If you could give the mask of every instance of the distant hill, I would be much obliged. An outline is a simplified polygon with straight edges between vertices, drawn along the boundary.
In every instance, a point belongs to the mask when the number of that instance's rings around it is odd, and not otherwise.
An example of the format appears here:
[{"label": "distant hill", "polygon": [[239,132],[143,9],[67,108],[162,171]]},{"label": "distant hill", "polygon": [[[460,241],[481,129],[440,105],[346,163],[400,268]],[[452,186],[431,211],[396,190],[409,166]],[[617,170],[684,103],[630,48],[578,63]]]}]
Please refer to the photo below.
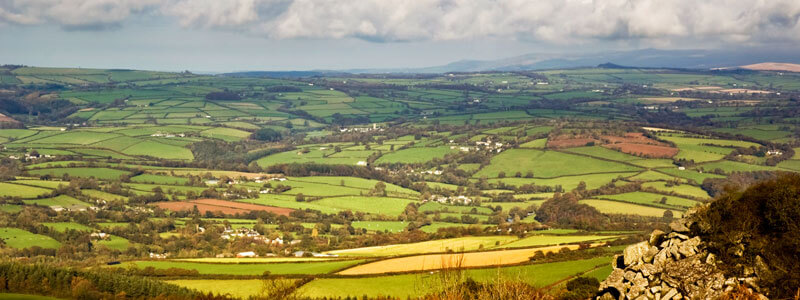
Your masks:
[{"label": "distant hill", "polygon": [[768,62],[763,62],[765,63],[760,63],[741,66],[740,68],[752,70],[767,71],[775,71],[796,72],[800,72],[800,64]]},{"label": "distant hill", "polygon": [[422,73],[473,72],[500,71],[513,71],[591,67],[599,66],[613,68],[668,68],[689,69],[736,68],[753,64],[757,64],[767,61],[800,62],[800,52],[776,49],[695,50],[678,50],[640,49],[628,51],[610,51],[578,54],[560,53],[533,53],[495,60],[461,60],[444,65],[419,68],[357,69],[332,70],[290,71],[262,71],[227,73],[222,75],[231,76],[289,78],[324,76],[343,73],[356,74],[384,74],[395,73],[399,74]]}]

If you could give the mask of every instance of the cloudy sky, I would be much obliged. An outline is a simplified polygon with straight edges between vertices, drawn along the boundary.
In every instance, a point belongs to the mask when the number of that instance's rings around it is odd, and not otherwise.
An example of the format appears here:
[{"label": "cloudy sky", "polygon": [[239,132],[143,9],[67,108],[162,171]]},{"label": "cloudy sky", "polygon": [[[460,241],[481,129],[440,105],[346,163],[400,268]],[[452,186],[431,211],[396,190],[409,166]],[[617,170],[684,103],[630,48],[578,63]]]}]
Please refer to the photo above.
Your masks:
[{"label": "cloudy sky", "polygon": [[286,70],[419,67],[443,64],[464,59],[496,59],[531,53],[574,53],[649,48],[678,49],[793,48],[800,50],[800,0],[426,0],[0,0],[0,62],[44,66],[110,67],[161,70],[225,71],[246,70]]}]

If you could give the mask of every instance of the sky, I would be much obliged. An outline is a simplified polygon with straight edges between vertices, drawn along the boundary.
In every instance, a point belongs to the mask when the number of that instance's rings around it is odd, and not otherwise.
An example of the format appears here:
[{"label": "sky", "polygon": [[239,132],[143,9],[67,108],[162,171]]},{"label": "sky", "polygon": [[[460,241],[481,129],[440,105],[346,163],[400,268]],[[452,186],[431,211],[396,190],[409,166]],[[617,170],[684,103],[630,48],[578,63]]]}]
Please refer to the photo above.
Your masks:
[{"label": "sky", "polygon": [[298,70],[376,68],[414,68],[441,65],[460,60],[492,60],[532,53],[568,54],[653,48],[664,49],[768,49],[778,47],[800,50],[800,0],[409,0],[0,0],[0,64],[21,64],[39,66],[126,68],[172,71],[219,72],[255,70]]}]

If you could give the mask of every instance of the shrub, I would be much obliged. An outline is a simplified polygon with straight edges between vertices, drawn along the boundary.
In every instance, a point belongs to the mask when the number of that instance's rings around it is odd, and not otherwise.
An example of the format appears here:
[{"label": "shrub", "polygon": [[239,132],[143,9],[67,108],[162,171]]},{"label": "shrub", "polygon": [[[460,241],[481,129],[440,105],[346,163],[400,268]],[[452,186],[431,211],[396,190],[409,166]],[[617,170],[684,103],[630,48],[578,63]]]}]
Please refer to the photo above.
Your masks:
[{"label": "shrub", "polygon": [[738,272],[736,265],[754,266],[759,277],[759,285],[767,291],[767,296],[773,298],[788,298],[793,297],[800,282],[800,236],[800,174],[784,174],[777,178],[753,185],[743,192],[729,191],[696,214],[698,221],[692,229],[709,244],[709,250],[721,257],[727,272],[734,274]]}]

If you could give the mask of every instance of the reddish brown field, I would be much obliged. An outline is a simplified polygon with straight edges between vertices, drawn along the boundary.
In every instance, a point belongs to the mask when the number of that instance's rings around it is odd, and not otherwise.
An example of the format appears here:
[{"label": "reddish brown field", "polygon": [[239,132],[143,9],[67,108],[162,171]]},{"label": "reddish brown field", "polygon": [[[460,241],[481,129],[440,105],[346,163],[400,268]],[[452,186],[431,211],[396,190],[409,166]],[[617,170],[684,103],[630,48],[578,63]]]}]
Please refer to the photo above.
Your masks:
[{"label": "reddish brown field", "polygon": [[5,115],[0,113],[0,122],[18,123],[19,123],[18,121]]},{"label": "reddish brown field", "polygon": [[604,147],[625,153],[643,157],[662,158],[670,158],[674,156],[678,153],[679,149],[667,146],[643,144],[627,143],[618,143],[614,144],[607,144],[602,146]]},{"label": "reddish brown field", "polygon": [[271,212],[280,215],[284,215],[288,216],[290,212],[294,211],[293,209],[267,206],[243,203],[214,199],[200,199],[187,202],[159,202],[153,204],[161,208],[174,211],[187,210],[192,210],[195,205],[201,213],[205,213],[206,211],[219,212],[227,214],[243,214],[257,210]]}]

